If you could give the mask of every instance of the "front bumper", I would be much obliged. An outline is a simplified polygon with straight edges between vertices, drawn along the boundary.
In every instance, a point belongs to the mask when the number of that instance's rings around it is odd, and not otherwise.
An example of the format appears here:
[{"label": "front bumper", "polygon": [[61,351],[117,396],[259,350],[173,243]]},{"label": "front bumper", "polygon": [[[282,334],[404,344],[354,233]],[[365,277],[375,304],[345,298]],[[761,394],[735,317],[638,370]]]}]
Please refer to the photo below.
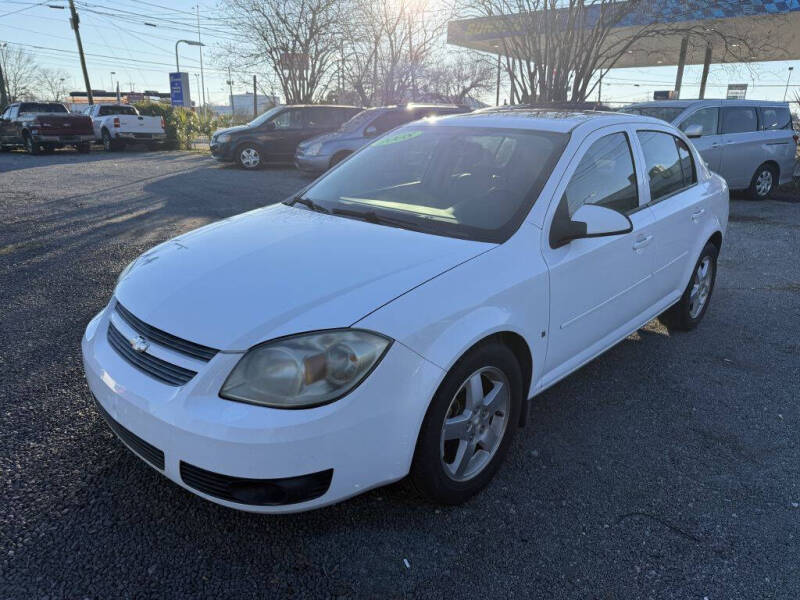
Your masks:
[{"label": "front bumper", "polygon": [[[163,469],[149,458],[146,448],[116,432],[131,449],[174,482],[197,495],[223,505],[247,511],[270,513],[299,512],[338,502],[369,489],[401,479],[409,470],[419,430],[430,400],[444,372],[398,342],[393,343],[383,360],[360,386],[338,402],[312,409],[282,410],[225,400],[218,396],[219,388],[242,354],[219,352],[186,384],[178,388],[159,382],[131,365],[110,346],[106,334],[113,310],[107,307],[89,323],[82,344],[85,373],[91,392],[111,419],[163,455]],[[282,480],[315,475],[317,483],[329,473],[330,483],[325,492],[310,500],[269,505],[240,502],[220,489],[216,478],[209,488],[197,484],[197,469],[201,481],[208,481],[207,472],[221,480]],[[187,465],[195,470],[194,474],[187,471]]]},{"label": "front bumper", "polygon": [[32,137],[35,142],[44,143],[75,144],[95,141],[94,140],[94,135],[90,134],[74,135],[70,134],[50,135],[38,133],[39,134],[32,134]]},{"label": "front bumper", "polygon": [[220,142],[211,141],[210,148],[211,156],[217,160],[229,162],[233,160],[232,151],[232,143],[228,142],[218,143]]},{"label": "front bumper", "polygon": [[314,173],[320,173],[325,171],[329,168],[331,156],[327,155],[316,155],[312,156],[296,153],[294,163],[297,169],[305,172]]}]

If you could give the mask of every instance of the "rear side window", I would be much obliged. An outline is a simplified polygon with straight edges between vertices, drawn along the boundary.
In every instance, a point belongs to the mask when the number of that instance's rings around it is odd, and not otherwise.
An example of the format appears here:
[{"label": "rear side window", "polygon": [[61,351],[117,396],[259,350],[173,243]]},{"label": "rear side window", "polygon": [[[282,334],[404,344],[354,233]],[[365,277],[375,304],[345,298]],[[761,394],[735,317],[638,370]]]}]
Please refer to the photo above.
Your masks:
[{"label": "rear side window", "polygon": [[642,146],[647,171],[651,198],[651,202],[655,202],[692,184],[696,181],[696,172],[691,153],[683,141],[667,133],[651,131],[639,131],[637,135]]},{"label": "rear side window", "polygon": [[788,107],[760,107],[761,119],[761,130],[771,130],[792,129],[792,121],[790,112]]},{"label": "rear side window", "polygon": [[370,127],[375,127],[377,136],[398,126],[409,122],[415,120],[413,112],[402,109],[389,111],[378,117],[371,123]]},{"label": "rear side window", "polygon": [[688,128],[694,125],[699,125],[702,129],[702,136],[716,135],[718,130],[719,112],[717,107],[701,109],[689,116],[680,126],[681,131],[686,132]]},{"label": "rear side window", "polygon": [[758,121],[756,107],[728,107],[722,109],[722,134],[730,134],[758,131]]},{"label": "rear side window", "polygon": [[565,190],[564,195],[568,208],[570,217],[584,204],[594,204],[615,210],[624,214],[630,213],[639,207],[637,184],[631,151],[627,136],[621,132],[608,135],[594,142],[584,155]]},{"label": "rear side window", "polygon": [[327,107],[310,108],[308,127],[337,128],[346,120],[349,115],[347,111],[335,108]]}]

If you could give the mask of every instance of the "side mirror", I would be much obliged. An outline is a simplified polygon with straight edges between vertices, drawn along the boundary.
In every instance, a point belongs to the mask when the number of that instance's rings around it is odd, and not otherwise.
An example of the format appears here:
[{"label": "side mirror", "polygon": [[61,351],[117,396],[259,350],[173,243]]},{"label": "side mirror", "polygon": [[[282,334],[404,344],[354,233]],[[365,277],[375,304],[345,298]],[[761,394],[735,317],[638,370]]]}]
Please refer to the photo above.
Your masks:
[{"label": "side mirror", "polygon": [[366,128],[365,127],[364,133],[365,137],[373,137],[378,134],[377,133],[377,129],[375,126],[371,125]]},{"label": "side mirror", "polygon": [[688,126],[684,132],[687,137],[691,139],[695,138],[699,138],[703,136],[703,129],[702,125],[698,124],[693,124]]},{"label": "side mirror", "polygon": [[272,121],[268,121],[265,125],[265,128],[270,131],[277,129],[276,123]]},{"label": "side mirror", "polygon": [[633,231],[633,224],[627,216],[612,209],[598,205],[584,204],[575,212],[571,219],[568,216],[568,210],[566,202],[562,202],[556,213],[551,227],[550,238],[551,247],[556,248],[561,247],[576,239],[621,235]]}]

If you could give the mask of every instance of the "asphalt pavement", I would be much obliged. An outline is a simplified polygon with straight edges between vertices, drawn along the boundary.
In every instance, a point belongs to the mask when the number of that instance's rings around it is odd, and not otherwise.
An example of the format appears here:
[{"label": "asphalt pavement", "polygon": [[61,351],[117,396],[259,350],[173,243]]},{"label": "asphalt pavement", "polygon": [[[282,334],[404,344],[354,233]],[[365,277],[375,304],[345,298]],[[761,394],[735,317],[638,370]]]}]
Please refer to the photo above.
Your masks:
[{"label": "asphalt pavement", "polygon": [[204,154],[171,152],[77,153],[65,151],[37,158],[17,152],[0,154],[0,599],[59,598],[402,597],[439,598],[709,598],[799,598],[800,592],[800,202],[795,192],[761,203],[735,198],[711,307],[697,332],[671,335],[655,321],[536,399],[527,428],[520,431],[508,459],[491,486],[462,507],[439,507],[424,502],[400,483],[315,512],[280,516],[253,515],[214,505],[174,485],[129,452],[111,433],[93,404],[82,374],[80,341],[86,322],[108,302],[119,271],[150,246],[206,223],[285,198],[309,180],[291,169],[272,168],[250,173],[216,164]]}]

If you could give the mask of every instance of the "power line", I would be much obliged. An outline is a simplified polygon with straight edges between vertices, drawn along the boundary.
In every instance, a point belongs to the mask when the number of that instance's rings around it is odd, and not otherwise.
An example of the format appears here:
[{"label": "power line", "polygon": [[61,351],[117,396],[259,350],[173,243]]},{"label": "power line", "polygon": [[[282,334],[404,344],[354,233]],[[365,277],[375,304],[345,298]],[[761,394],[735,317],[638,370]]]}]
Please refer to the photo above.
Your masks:
[{"label": "power line", "polygon": [[44,0],[44,1],[30,5],[30,6],[25,7],[12,11],[0,15],[0,17],[4,17],[26,11],[36,7],[44,5],[49,0]]}]

